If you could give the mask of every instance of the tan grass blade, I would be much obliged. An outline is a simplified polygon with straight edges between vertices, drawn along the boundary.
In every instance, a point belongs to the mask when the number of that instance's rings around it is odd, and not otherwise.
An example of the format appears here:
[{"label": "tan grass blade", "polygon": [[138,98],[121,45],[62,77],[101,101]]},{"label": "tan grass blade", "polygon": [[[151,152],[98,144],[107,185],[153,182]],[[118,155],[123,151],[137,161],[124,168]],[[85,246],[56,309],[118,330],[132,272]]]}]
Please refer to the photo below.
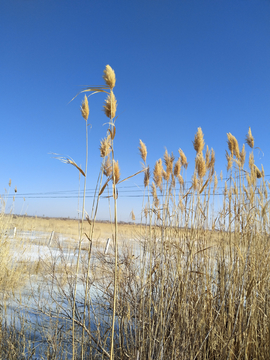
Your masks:
[{"label": "tan grass blade", "polygon": [[126,178],[122,180],[117,184],[119,184],[137,175],[145,171],[147,171],[147,170],[149,167],[146,168],[141,170]]},{"label": "tan grass blade", "polygon": [[112,132],[111,129],[108,129],[108,130],[110,134],[111,139],[114,140],[116,132],[116,128],[114,125],[113,130]]},{"label": "tan grass blade", "polygon": [[[72,158],[65,157],[59,156],[54,156],[54,158],[59,160],[64,163],[73,165],[75,167],[79,170],[81,174],[85,177],[85,173],[84,172],[75,162]],[[54,155],[58,155],[59,154],[51,153]]]},{"label": "tan grass blade", "polygon": [[199,194],[201,194],[207,185],[209,181],[209,179],[206,180],[206,181],[199,192]]},{"label": "tan grass blade", "polygon": [[109,177],[106,181],[105,183],[101,189],[99,193],[99,196],[103,193],[106,187],[111,179],[111,177]]},{"label": "tan grass blade", "polygon": [[82,90],[75,95],[69,102],[69,103],[75,99],[76,97],[82,93],[87,92],[91,92],[96,93],[103,92],[107,93],[109,92],[105,91],[109,89],[109,87],[104,85],[103,86],[99,86],[87,87],[86,89]]}]

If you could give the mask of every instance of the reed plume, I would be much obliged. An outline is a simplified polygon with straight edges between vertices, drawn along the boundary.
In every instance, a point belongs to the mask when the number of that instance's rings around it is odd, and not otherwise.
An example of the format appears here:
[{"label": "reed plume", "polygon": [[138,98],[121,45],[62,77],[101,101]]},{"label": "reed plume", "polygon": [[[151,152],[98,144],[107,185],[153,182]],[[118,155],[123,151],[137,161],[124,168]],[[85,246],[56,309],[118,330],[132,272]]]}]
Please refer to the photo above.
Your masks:
[{"label": "reed plume", "polygon": [[141,141],[143,140],[140,140],[140,144],[139,149],[141,156],[142,159],[145,163],[146,161],[147,153],[147,149],[146,145]]},{"label": "reed plume", "polygon": [[114,93],[111,91],[107,98],[103,107],[105,113],[108,118],[112,119],[115,117],[117,106],[117,102]]},{"label": "reed plume", "polygon": [[197,172],[200,179],[201,179],[205,176],[206,172],[206,167],[205,160],[201,151],[197,156],[195,162]]},{"label": "reed plume", "polygon": [[173,168],[173,164],[174,158],[173,154],[169,155],[167,150],[166,148],[164,155],[164,162],[166,166],[166,171],[164,171],[163,176],[166,181],[168,181],[172,172]]},{"label": "reed plume", "polygon": [[227,151],[226,149],[227,168],[227,172],[228,171],[231,169],[232,165],[232,155],[230,155]]},{"label": "reed plume", "polygon": [[100,156],[103,158],[109,155],[109,154],[111,150],[111,143],[110,136],[107,136],[107,137],[101,140],[100,149],[99,147],[100,151]]},{"label": "reed plume", "polygon": [[152,196],[154,201],[154,207],[158,208],[159,204],[159,200],[157,194],[156,186],[154,182],[152,182],[151,189]]},{"label": "reed plume", "polygon": [[181,150],[183,149],[179,149],[178,151],[180,156],[182,166],[186,169],[187,169],[188,164],[187,159],[183,151]]},{"label": "reed plume", "polygon": [[107,156],[105,163],[103,167],[103,174],[108,177],[110,177],[112,173],[112,164],[109,158]]},{"label": "reed plume", "polygon": [[236,158],[239,159],[240,159],[240,155],[238,142],[236,138],[230,133],[227,133],[228,142],[227,140],[229,150],[230,150],[232,157],[234,154]]},{"label": "reed plume", "polygon": [[243,143],[242,149],[240,153],[240,159],[241,167],[243,168],[245,161],[246,155],[245,146]]},{"label": "reed plume", "polygon": [[82,103],[81,109],[81,113],[84,119],[87,121],[89,116],[89,108],[88,99],[86,95],[85,95],[84,99]]},{"label": "reed plume", "polygon": [[218,179],[215,171],[214,180],[214,187],[213,191],[215,192],[217,188],[218,183]]},{"label": "reed plume", "polygon": [[196,132],[195,137],[193,143],[194,148],[197,153],[198,154],[203,151],[204,145],[205,145],[203,135],[202,129],[199,127],[197,130],[197,134]]},{"label": "reed plume", "polygon": [[215,153],[213,149],[211,147],[211,154],[209,163],[208,168],[209,169],[214,169],[215,163]]},{"label": "reed plume", "polygon": [[150,171],[149,166],[144,172],[144,185],[146,188],[149,184],[150,176]]},{"label": "reed plume", "polygon": [[154,177],[154,181],[157,187],[159,187],[161,191],[162,189],[162,181],[163,171],[162,160],[160,159],[157,161],[156,162],[153,173]]},{"label": "reed plume", "polygon": [[131,214],[131,218],[134,222],[136,219],[135,215],[132,209],[130,216]]},{"label": "reed plume", "polygon": [[246,136],[246,143],[252,148],[254,148],[254,137],[253,137],[251,132],[251,128],[249,126],[248,134]]},{"label": "reed plume", "polygon": [[181,166],[181,161],[179,157],[175,164],[174,169],[174,176],[178,178],[179,174],[180,176]]},{"label": "reed plume", "polygon": [[110,65],[106,65],[104,72],[103,78],[105,81],[108,87],[112,90],[114,87],[116,82],[116,78],[114,70],[112,69]]},{"label": "reed plume", "polygon": [[119,182],[120,178],[120,170],[118,160],[116,162],[114,159],[114,173],[113,175],[115,180],[115,184],[117,184]]}]

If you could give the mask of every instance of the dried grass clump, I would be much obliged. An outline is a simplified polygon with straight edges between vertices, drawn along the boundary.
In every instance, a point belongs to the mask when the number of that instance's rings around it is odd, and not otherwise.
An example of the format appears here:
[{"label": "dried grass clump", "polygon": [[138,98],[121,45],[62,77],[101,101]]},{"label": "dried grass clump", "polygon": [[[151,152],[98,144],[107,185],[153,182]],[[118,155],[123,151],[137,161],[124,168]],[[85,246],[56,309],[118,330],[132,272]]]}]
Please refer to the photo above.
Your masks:
[{"label": "dried grass clump", "polygon": [[246,136],[246,142],[253,150],[254,146],[254,137],[252,135],[251,129],[249,126],[249,130],[247,135]]},{"label": "dried grass clump", "polygon": [[111,91],[107,98],[103,107],[105,113],[108,118],[112,119],[115,117],[117,106],[117,102],[114,93]]},{"label": "dried grass clump", "polygon": [[104,79],[108,87],[112,90],[114,87],[116,82],[116,78],[114,70],[112,69],[110,65],[106,65],[106,67],[104,71],[103,79]]},{"label": "dried grass clump", "polygon": [[205,143],[204,141],[202,129],[199,127],[195,136],[193,144],[194,148],[197,153],[198,154],[203,151],[203,150]]},{"label": "dried grass clump", "polygon": [[84,119],[87,121],[89,116],[89,108],[88,99],[86,95],[85,94],[84,101],[82,103],[81,109],[81,113]]},{"label": "dried grass clump", "polygon": [[140,144],[139,149],[141,156],[142,159],[145,163],[146,161],[147,153],[147,149],[146,145],[141,141],[143,140],[140,140]]}]

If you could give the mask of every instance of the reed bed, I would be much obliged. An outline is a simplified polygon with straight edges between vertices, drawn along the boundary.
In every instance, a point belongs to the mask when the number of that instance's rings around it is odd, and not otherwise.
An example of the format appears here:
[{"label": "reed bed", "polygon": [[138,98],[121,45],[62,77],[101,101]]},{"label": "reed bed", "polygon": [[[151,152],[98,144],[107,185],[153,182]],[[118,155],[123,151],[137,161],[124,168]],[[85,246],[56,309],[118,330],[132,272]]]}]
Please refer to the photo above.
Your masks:
[{"label": "reed bed", "polygon": [[[270,349],[270,257],[268,196],[270,185],[265,178],[264,169],[255,164],[254,139],[249,127],[245,143],[240,149],[237,139],[231,133],[227,133],[226,176],[215,172],[215,151],[205,145],[203,130],[199,127],[193,141],[195,163],[191,185],[186,180],[186,171],[189,164],[183,150],[179,149],[177,157],[166,150],[162,158],[156,160],[152,172],[147,161],[147,146],[140,139],[139,150],[143,164],[143,169],[130,176],[144,176],[145,195],[143,199],[140,224],[131,245],[131,240],[119,247],[118,238],[117,203],[117,185],[122,182],[120,167],[114,152],[114,143],[117,139],[116,132],[116,117],[117,103],[114,91],[116,79],[113,69],[107,65],[104,74],[105,85],[87,88],[82,92],[88,95],[106,93],[104,111],[109,120],[107,132],[100,145],[101,167],[97,179],[96,195],[91,209],[86,212],[83,202],[81,225],[78,247],[70,250],[69,258],[59,244],[60,256],[44,264],[43,290],[31,292],[35,302],[34,311],[48,323],[46,328],[42,322],[35,327],[47,349],[39,358],[60,359],[186,359],[269,359]],[[111,226],[111,244],[106,254],[95,242],[95,228],[99,202],[104,191],[113,200]],[[89,114],[88,97],[84,96],[81,113],[86,123],[86,160],[88,136],[87,123]],[[59,159],[73,166],[87,179],[87,161],[84,170],[78,166],[73,159]],[[216,202],[216,194],[222,192],[221,201]],[[30,336],[29,349],[37,348],[32,346]],[[12,337],[14,345],[19,337]],[[82,228],[87,220],[88,229]],[[133,210],[130,217],[135,221]]]}]

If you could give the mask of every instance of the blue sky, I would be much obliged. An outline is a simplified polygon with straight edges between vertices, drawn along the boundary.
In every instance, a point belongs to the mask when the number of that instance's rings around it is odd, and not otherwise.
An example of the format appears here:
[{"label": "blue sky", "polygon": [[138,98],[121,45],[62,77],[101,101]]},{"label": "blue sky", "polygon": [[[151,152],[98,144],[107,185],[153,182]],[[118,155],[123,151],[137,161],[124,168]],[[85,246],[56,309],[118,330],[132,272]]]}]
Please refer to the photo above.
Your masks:
[{"label": "blue sky", "polygon": [[[270,1],[263,0],[139,0],[135,1],[47,0],[12,0],[0,2],[0,69],[1,163],[0,192],[4,194],[10,178],[13,182],[9,191],[12,196],[17,185],[15,212],[33,215],[76,217],[78,212],[78,171],[72,166],[63,164],[51,157],[50,152],[68,155],[84,167],[85,155],[85,123],[79,111],[83,95],[68,103],[84,85],[103,85],[102,73],[107,63],[115,70],[117,80],[115,94],[118,102],[115,145],[115,156],[119,161],[122,179],[141,169],[138,147],[141,138],[148,148],[148,162],[152,170],[156,160],[163,156],[165,147],[176,155],[179,148],[183,149],[189,161],[187,178],[193,174],[195,153],[192,143],[198,127],[202,127],[206,143],[216,151],[216,171],[226,173],[226,133],[231,132],[242,145],[250,125],[255,139],[255,145],[262,150],[255,150],[255,162],[259,167],[263,163],[266,175],[270,175],[270,150],[269,146],[270,122]],[[100,140],[105,136],[107,119],[102,110],[104,95],[98,94],[90,98],[89,164],[87,186],[89,190],[94,189],[101,162],[98,149]],[[135,195],[142,195],[143,174],[119,186],[119,220],[130,221],[129,213],[132,209],[139,218],[142,198]],[[109,219],[108,202],[103,198],[98,215],[98,219]],[[86,209],[91,212],[92,198],[87,198]],[[8,199],[7,211],[13,202]]]}]

